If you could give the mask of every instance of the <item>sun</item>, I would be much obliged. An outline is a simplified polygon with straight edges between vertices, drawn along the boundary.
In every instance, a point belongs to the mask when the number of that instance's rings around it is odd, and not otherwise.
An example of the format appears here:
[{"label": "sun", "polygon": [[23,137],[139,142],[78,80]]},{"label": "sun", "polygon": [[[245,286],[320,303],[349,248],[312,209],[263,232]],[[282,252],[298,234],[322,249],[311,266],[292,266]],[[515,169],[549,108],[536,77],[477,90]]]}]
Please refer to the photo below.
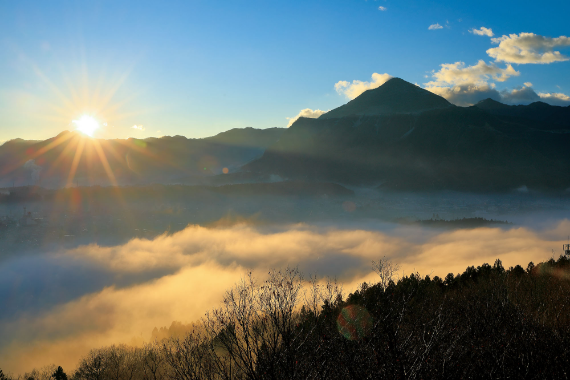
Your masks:
[{"label": "sun", "polygon": [[78,120],[73,120],[72,123],[76,125],[76,129],[86,135],[92,137],[94,132],[99,128],[99,124],[96,119],[88,115],[84,115]]}]

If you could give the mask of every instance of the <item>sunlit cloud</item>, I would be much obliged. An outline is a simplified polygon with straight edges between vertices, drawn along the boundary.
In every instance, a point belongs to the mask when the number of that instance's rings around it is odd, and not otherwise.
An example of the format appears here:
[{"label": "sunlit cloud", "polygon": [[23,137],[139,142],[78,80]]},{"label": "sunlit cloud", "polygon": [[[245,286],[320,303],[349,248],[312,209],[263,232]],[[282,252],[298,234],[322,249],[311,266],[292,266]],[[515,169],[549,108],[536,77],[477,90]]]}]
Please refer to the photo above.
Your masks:
[{"label": "sunlit cloud", "polygon": [[441,276],[462,272],[467,266],[493,262],[499,257],[506,267],[545,260],[550,257],[552,248],[561,246],[560,236],[564,236],[570,227],[570,222],[564,220],[543,233],[526,228],[485,228],[449,231],[428,230],[414,227],[400,227],[386,232],[361,229],[335,229],[301,225],[285,226],[269,231],[245,224],[216,228],[190,226],[177,234],[161,236],[153,240],[135,239],[124,245],[115,247],[84,246],[55,256],[62,262],[74,262],[88,268],[97,268],[119,276],[167,272],[152,278],[142,276],[141,282],[122,288],[110,284],[102,289],[62,304],[56,305],[38,314],[29,314],[13,320],[3,321],[0,332],[5,338],[0,344],[0,355],[6,362],[5,371],[21,372],[55,362],[70,371],[89,349],[115,343],[132,343],[134,338],[148,340],[153,327],[169,325],[174,319],[186,323],[199,319],[204,312],[218,305],[224,292],[250,269],[261,279],[268,269],[297,265],[306,274],[317,272],[321,276],[336,276],[349,292],[361,281],[376,281],[369,263],[384,256],[401,266],[401,275],[418,271],[422,275]]},{"label": "sunlit cloud", "polygon": [[481,27],[480,29],[476,29],[474,28],[469,30],[469,32],[476,35],[483,36],[493,37],[494,35],[491,28]]},{"label": "sunlit cloud", "polygon": [[442,27],[439,23],[435,23],[437,24],[433,24],[428,27],[428,30],[434,30],[443,29],[443,25]]},{"label": "sunlit cloud", "polygon": [[370,89],[374,89],[382,85],[392,77],[392,76],[386,73],[382,74],[376,73],[372,73],[372,81],[369,82],[357,80],[353,80],[353,83],[346,81],[341,81],[337,82],[334,86],[336,91],[340,94],[344,94],[348,99],[354,99],[365,91]]},{"label": "sunlit cloud", "polygon": [[378,10],[383,11],[387,11],[387,7],[381,6],[380,7],[379,5]]},{"label": "sunlit cloud", "polygon": [[486,50],[488,55],[498,61],[521,64],[547,64],[555,62],[566,61],[570,58],[553,49],[561,47],[566,47],[570,46],[570,37],[562,36],[556,38],[546,37],[532,33],[522,33],[517,34],[504,35],[501,37],[494,38],[490,41],[500,46]]},{"label": "sunlit cloud", "polygon": [[307,108],[302,110],[295,116],[293,117],[288,117],[285,119],[289,120],[287,127],[287,128],[291,126],[295,121],[301,117],[308,118],[316,118],[329,111],[323,111],[319,109],[314,110]]},{"label": "sunlit cloud", "polygon": [[530,82],[526,82],[523,84],[527,87],[531,87],[534,85]]},{"label": "sunlit cloud", "polygon": [[457,62],[449,64],[442,64],[440,70],[431,74],[435,80],[424,84],[428,87],[451,85],[472,84],[484,85],[490,78],[500,82],[504,82],[511,77],[520,75],[520,72],[516,71],[510,64],[503,68],[498,67],[495,63],[487,63],[480,59],[476,65],[466,66],[464,62]]},{"label": "sunlit cloud", "polygon": [[514,76],[519,76],[520,72],[516,71],[509,63],[505,68],[498,67],[495,63],[487,63],[480,59],[476,65],[466,66],[464,62],[458,62],[450,64],[442,64],[440,70],[432,72],[433,81],[425,83],[425,89],[430,91],[445,98],[455,105],[466,106],[472,105],[483,99],[490,98],[500,101],[502,96],[495,88],[495,84],[488,81],[492,80],[503,82]]},{"label": "sunlit cloud", "polygon": [[140,131],[145,131],[145,128],[141,125],[134,125],[130,128]]}]

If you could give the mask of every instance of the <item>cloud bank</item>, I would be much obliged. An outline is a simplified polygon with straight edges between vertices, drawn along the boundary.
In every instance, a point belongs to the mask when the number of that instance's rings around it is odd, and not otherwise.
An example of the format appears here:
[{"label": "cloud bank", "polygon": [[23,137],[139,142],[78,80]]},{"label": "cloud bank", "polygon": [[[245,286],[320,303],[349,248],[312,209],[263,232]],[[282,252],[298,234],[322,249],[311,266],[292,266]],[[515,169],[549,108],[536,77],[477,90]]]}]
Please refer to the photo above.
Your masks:
[{"label": "cloud bank", "polygon": [[[86,246],[59,254],[53,259],[82,263],[85,268],[95,267],[113,274],[116,278],[137,274],[142,276],[142,281],[119,287],[112,283],[63,303],[57,303],[38,312],[20,314],[17,318],[4,318],[0,324],[0,366],[4,371],[21,372],[52,363],[63,366],[67,370],[74,368],[78,360],[92,348],[115,343],[136,343],[149,338],[153,327],[170,325],[172,321],[190,322],[201,317],[204,312],[218,305],[224,293],[250,268],[261,279],[270,267],[298,266],[305,273],[335,276],[345,285],[345,290],[350,291],[361,281],[376,281],[369,263],[384,256],[399,264],[405,274],[418,270],[422,275],[443,276],[450,272],[460,273],[469,265],[479,265],[500,258],[506,267],[550,258],[552,247],[559,247],[563,242],[558,240],[570,227],[566,219],[544,233],[524,228],[482,228],[469,230],[441,231],[407,227],[394,227],[388,232],[360,229],[338,229],[300,225],[285,226],[268,231],[242,224],[223,228],[208,228],[193,226],[170,236],[161,236],[151,241],[136,239],[117,247]],[[143,274],[166,272],[149,278]]]},{"label": "cloud bank", "polygon": [[540,101],[557,106],[570,106],[570,97],[562,93],[536,93],[526,82],[524,87],[520,87],[509,90],[497,90],[493,84],[482,83],[482,84],[469,84],[464,84],[447,87],[434,86],[426,87],[426,89],[445,98],[452,103],[459,106],[471,106],[482,100],[489,98],[508,105],[527,105],[534,102]]},{"label": "cloud bank", "polygon": [[553,105],[566,106],[570,105],[570,96],[567,95],[562,93],[538,93],[538,95],[541,99],[543,101]]},{"label": "cloud bank", "polygon": [[432,73],[434,80],[424,84],[426,89],[445,98],[455,105],[464,106],[470,106],[482,100],[489,98],[508,105],[527,104],[538,101],[542,101],[552,105],[566,106],[570,105],[570,97],[562,93],[536,93],[532,88],[532,83],[526,82],[524,86],[508,90],[497,90],[491,81],[504,82],[515,76],[519,76],[520,72],[515,70],[510,63],[503,68],[498,66],[494,63],[487,63],[480,59],[476,65],[466,66],[464,62],[458,62],[450,64],[442,64],[440,70]]},{"label": "cloud bank", "polygon": [[363,81],[355,80],[351,83],[347,81],[340,81],[335,84],[335,89],[337,93],[345,95],[348,99],[354,99],[365,91],[370,89],[374,89],[379,87],[387,81],[393,77],[386,73],[382,74],[376,73],[372,73],[372,81],[368,82]]}]

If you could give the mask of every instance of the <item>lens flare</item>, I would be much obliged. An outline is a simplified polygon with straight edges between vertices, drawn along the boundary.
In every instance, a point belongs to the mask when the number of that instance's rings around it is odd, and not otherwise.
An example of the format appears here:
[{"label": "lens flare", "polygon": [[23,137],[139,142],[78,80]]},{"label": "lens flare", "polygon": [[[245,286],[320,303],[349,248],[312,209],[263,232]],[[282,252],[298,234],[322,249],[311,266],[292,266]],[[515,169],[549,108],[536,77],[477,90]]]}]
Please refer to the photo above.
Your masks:
[{"label": "lens flare", "polygon": [[76,129],[84,134],[89,136],[92,137],[94,133],[99,127],[99,123],[92,117],[87,115],[83,115],[79,120],[73,120],[72,123],[76,125]]},{"label": "lens flare", "polygon": [[337,327],[341,335],[342,335],[349,340],[360,340],[367,336],[372,328],[373,323],[372,318],[368,312],[364,307],[357,305],[350,305],[343,308],[340,313],[337,319]]}]

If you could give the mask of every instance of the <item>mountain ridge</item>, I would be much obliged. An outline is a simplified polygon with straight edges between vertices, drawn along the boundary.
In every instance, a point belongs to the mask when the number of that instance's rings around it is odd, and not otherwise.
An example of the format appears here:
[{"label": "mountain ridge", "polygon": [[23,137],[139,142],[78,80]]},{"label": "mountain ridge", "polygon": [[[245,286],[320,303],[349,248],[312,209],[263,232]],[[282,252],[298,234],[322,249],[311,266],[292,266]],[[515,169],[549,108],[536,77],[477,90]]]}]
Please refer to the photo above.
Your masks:
[{"label": "mountain ridge", "polygon": [[[74,131],[63,131],[54,137],[41,141],[14,139],[0,146],[0,186],[19,186],[37,184],[50,187],[58,187],[67,185],[69,181],[85,185],[131,185],[155,182],[166,183],[176,182],[180,178],[199,178],[223,173],[224,167],[229,172],[238,170],[240,166],[262,155],[265,149],[277,141],[285,129],[277,128],[260,129],[246,128],[226,131],[215,136],[199,139],[189,139],[183,136],[166,136],[159,138],[152,137],[144,139],[93,139]],[[105,157],[106,165],[101,158],[102,153]],[[74,165],[76,153],[79,159]]]},{"label": "mountain ridge", "polygon": [[[427,109],[424,102],[415,103],[412,97],[402,113],[402,108],[378,114],[336,113],[341,117],[321,117],[317,119],[300,118],[282,135],[279,141],[265,151],[262,157],[244,166],[243,170],[266,175],[272,174],[287,178],[305,178],[355,184],[382,183],[386,188],[414,190],[447,189],[466,191],[502,191],[523,186],[545,189],[565,189],[570,187],[570,180],[561,175],[570,171],[570,132],[565,114],[570,108],[538,105],[514,107],[487,102],[469,107],[450,106]],[[381,94],[384,86],[402,85],[403,80],[391,80],[374,90]],[[366,92],[352,101],[352,110],[357,109],[363,97],[369,97]],[[405,82],[405,88],[411,88],[412,84]],[[432,94],[429,99],[441,98]]]},{"label": "mountain ridge", "polygon": [[374,89],[369,89],[344,105],[334,109],[320,116],[319,119],[326,119],[343,117],[355,114],[368,116],[375,115],[385,115],[397,113],[416,113],[436,109],[441,109],[455,107],[446,100],[439,96],[406,81],[400,78],[391,78],[382,85]]}]

